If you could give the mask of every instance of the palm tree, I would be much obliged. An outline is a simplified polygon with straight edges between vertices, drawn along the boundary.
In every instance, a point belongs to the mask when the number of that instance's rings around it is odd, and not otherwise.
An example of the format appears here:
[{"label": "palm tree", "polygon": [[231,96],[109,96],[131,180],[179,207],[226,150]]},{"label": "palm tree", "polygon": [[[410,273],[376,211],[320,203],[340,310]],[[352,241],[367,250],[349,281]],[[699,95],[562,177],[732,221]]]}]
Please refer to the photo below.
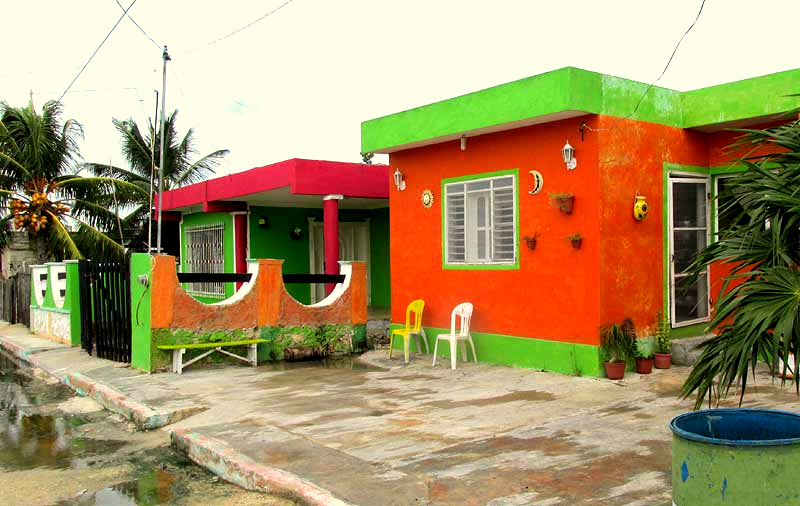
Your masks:
[{"label": "palm tree", "polygon": [[41,114],[37,113],[31,100],[27,107],[15,108],[4,102],[0,103],[0,210],[0,247],[9,244],[12,223],[16,229],[25,230],[36,239],[49,258],[60,260],[64,258],[83,258],[90,254],[95,258],[120,258],[124,253],[124,247],[111,236],[120,236],[119,223],[112,201],[124,205],[141,192],[135,186],[110,178],[100,177],[84,178],[73,172],[73,164],[79,157],[78,140],[82,139],[83,131],[80,124],[70,119],[61,124],[59,117],[62,111],[60,102],[49,101],[42,107]]},{"label": "palm tree", "polygon": [[784,377],[789,366],[794,373],[795,388],[800,394],[800,375],[797,370],[800,347],[800,121],[788,124],[764,130],[750,130],[738,144],[758,150],[780,151],[774,154],[740,160],[748,170],[733,180],[730,202],[720,211],[729,214],[731,225],[720,232],[719,240],[706,247],[699,255],[692,267],[695,278],[687,281],[692,284],[703,268],[713,262],[723,262],[732,267],[732,272],[724,281],[723,294],[715,306],[715,313],[710,325],[718,333],[702,345],[703,352],[683,385],[682,394],[684,398],[696,392],[695,409],[699,408],[708,394],[710,404],[716,381],[719,395],[727,394],[734,383],[741,383],[740,406],[747,386],[748,372],[754,371],[759,361],[768,365],[774,373],[778,359],[784,359]]},{"label": "palm tree", "polygon": [[[85,163],[80,166],[99,176],[117,178],[134,184],[144,191],[144,197],[126,217],[123,224],[128,232],[128,237],[136,237],[136,249],[144,248],[146,241],[148,220],[150,216],[151,202],[151,183],[153,193],[157,192],[158,184],[158,168],[161,150],[161,129],[155,130],[152,120],[148,121],[148,128],[144,135],[135,121],[131,119],[121,121],[115,118],[111,121],[121,136],[121,152],[128,165],[127,169],[112,166],[100,163]],[[168,190],[205,180],[209,174],[213,174],[216,167],[229,150],[217,150],[194,161],[191,159],[198,153],[194,146],[194,130],[190,128],[180,141],[176,129],[177,109],[165,119],[165,130],[164,189]]]}]

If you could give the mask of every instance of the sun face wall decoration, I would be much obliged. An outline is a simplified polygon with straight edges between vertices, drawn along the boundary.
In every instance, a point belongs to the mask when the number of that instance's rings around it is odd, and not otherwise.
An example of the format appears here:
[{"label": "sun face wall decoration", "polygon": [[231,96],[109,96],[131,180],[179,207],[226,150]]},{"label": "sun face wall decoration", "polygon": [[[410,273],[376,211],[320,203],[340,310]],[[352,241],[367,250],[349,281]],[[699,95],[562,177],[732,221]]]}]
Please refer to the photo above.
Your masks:
[{"label": "sun face wall decoration", "polygon": [[432,208],[434,200],[434,196],[433,192],[429,189],[425,189],[422,193],[421,200],[424,208]]}]

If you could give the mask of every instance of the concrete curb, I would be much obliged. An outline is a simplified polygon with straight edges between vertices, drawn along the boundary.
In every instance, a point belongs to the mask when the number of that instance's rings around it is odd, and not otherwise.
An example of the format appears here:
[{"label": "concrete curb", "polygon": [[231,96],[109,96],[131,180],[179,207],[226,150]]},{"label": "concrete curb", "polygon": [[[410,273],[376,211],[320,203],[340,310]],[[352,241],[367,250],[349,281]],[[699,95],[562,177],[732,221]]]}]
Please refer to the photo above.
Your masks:
[{"label": "concrete curb", "polygon": [[3,338],[3,336],[0,336],[0,347],[20,359],[30,362],[29,357],[34,354],[55,349],[59,349],[63,347],[59,346],[48,346],[44,347],[28,348]]},{"label": "concrete curb", "polygon": [[60,348],[27,348],[0,336],[0,348],[12,354],[17,358],[45,372],[70,388],[80,395],[91,398],[108,410],[118,414],[135,424],[139,430],[151,430],[170,424],[200,410],[193,410],[189,412],[177,411],[173,413],[157,411],[140,403],[133,401],[124,394],[110,387],[76,372],[64,373],[49,370],[35,355],[40,352]]},{"label": "concrete curb", "polygon": [[228,481],[248,490],[285,496],[300,501],[304,504],[315,506],[355,506],[334,497],[332,493],[307,481],[292,473],[258,463],[234,450],[223,441],[184,429],[178,429],[171,432],[170,436],[173,447],[185,453],[191,460]]},{"label": "concrete curb", "polygon": [[141,430],[150,430],[162,427],[170,423],[170,417],[168,413],[157,411],[147,406],[132,400],[122,393],[108,386],[98,382],[76,372],[67,374],[58,379],[63,383],[73,389],[80,395],[92,398],[106,409],[118,414],[131,421]]}]

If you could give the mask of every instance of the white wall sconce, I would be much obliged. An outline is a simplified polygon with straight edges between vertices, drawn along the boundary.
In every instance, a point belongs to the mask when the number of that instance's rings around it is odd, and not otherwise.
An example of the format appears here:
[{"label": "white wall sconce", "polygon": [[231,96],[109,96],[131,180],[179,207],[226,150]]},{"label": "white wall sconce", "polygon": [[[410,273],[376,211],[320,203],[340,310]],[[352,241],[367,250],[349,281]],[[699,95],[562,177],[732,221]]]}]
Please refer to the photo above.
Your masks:
[{"label": "white wall sconce", "polygon": [[460,139],[460,149],[461,151],[465,151],[467,147],[467,139],[466,135],[462,135]]},{"label": "white wall sconce", "polygon": [[398,191],[402,191],[406,189],[406,184],[404,176],[398,167],[395,171],[393,175],[394,179],[394,182],[396,186]]},{"label": "white wall sconce", "polygon": [[577,162],[574,156],[575,150],[567,141],[562,150],[562,154],[563,160],[568,170],[572,170],[576,168]]}]

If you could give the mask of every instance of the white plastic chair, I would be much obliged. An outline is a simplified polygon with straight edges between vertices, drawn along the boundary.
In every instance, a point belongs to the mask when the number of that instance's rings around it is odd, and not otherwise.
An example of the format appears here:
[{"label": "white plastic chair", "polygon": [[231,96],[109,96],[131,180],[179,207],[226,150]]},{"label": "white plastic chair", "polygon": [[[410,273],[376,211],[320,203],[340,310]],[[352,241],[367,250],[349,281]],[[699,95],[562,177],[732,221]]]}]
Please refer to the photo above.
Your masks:
[{"label": "white plastic chair", "polygon": [[[461,342],[462,360],[467,362],[466,341],[468,341],[472,349],[474,359],[477,364],[477,357],[473,341],[469,332],[470,322],[473,310],[473,304],[466,302],[457,305],[453,310],[451,314],[451,332],[448,334],[439,334],[436,340],[433,357],[433,366],[435,366],[439,340],[446,340],[450,342],[450,349],[451,369],[456,369],[456,343]],[[458,316],[459,322],[459,331],[456,333],[456,320]]]}]

